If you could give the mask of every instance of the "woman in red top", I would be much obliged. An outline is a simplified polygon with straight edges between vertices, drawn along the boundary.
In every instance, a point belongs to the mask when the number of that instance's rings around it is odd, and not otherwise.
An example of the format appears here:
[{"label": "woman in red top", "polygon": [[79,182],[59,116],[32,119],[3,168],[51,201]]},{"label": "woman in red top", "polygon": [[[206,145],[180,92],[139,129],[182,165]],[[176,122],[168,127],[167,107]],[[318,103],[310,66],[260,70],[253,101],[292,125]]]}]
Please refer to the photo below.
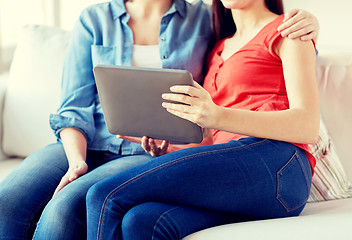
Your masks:
[{"label": "woman in red top", "polygon": [[[206,129],[212,129],[214,145],[185,149],[158,157],[142,165],[104,180],[91,188],[87,194],[88,226],[88,239],[179,239],[193,232],[216,225],[237,221],[296,216],[302,211],[308,198],[315,159],[307,150],[307,144],[315,142],[318,136],[319,122],[319,102],[315,76],[315,49],[313,41],[301,41],[282,37],[277,29],[283,20],[282,2],[278,0],[213,0],[213,25],[219,40],[210,55],[208,73],[204,81],[204,88],[195,83],[196,87],[176,86],[171,88],[171,92],[184,94],[164,94],[162,98],[182,103],[163,103],[164,107],[173,114],[191,121]],[[146,151],[155,152],[155,144],[149,144],[148,139],[143,138]],[[164,149],[168,146],[165,141],[160,149]]]}]

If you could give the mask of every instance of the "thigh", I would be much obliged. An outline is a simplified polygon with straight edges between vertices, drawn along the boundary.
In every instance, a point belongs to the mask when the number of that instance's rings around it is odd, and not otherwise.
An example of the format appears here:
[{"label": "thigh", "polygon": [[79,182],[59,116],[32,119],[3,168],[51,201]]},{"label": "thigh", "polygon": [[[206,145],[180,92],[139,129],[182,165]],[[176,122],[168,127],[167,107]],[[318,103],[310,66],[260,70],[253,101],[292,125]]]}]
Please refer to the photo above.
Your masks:
[{"label": "thigh", "polygon": [[[304,160],[308,162],[303,151],[291,144],[285,143],[274,144],[268,139],[248,138],[240,141],[234,141],[224,144],[187,149],[162,156],[154,159],[147,163],[120,174],[111,177],[99,183],[92,188],[88,201],[90,206],[95,206],[100,210],[98,216],[91,214],[92,218],[103,219],[104,215],[109,216],[109,209],[114,208],[113,205],[119,205],[119,209],[128,209],[142,202],[171,202],[183,205],[212,210],[230,212],[237,214],[255,216],[259,218],[278,217],[296,215],[298,212],[288,212],[277,199],[278,184],[277,173],[298,152]],[[303,204],[309,193],[309,180],[301,173],[302,177],[302,183],[299,187],[304,189],[305,196],[299,196]],[[293,168],[293,174],[302,172],[302,168]],[[285,186],[294,186],[294,179]]]},{"label": "thigh", "polygon": [[10,238],[18,236],[24,239],[30,239],[42,210],[51,197],[58,183],[68,167],[67,160],[62,145],[57,143],[45,147],[29,156],[0,184],[0,205],[5,208],[0,210],[0,238],[5,230],[6,236]]},{"label": "thigh", "polygon": [[110,176],[124,171],[128,169],[150,160],[152,157],[149,155],[140,155],[126,156],[116,155],[117,158],[107,162],[104,158],[105,152],[91,152],[87,156],[87,162],[90,162],[90,166],[98,166],[100,161],[105,163],[93,169],[84,175],[80,177],[66,186],[50,200],[44,210],[37,227],[34,237],[36,239],[85,239],[86,231],[86,206],[85,204],[86,194],[89,188],[94,184]]},{"label": "thigh", "polygon": [[[150,155],[144,154],[146,155],[129,155],[125,156],[121,155],[117,155],[115,159],[109,160],[108,162],[104,162],[104,157],[100,155],[87,156],[89,162],[93,163],[103,162],[103,164],[89,171],[89,172],[70,183],[65,187],[54,197],[52,201],[66,202],[75,203],[77,200],[77,207],[81,206],[85,209],[85,200],[86,194],[89,188],[94,184],[104,179],[113,175],[118,174],[131,168],[135,167],[152,159]],[[101,159],[93,159],[97,157]]]},{"label": "thigh", "polygon": [[149,202],[137,205],[128,211],[123,218],[121,226],[122,235],[122,239],[127,240],[144,240],[148,239],[159,240],[175,240],[180,239],[194,232],[207,228],[230,223],[248,220],[242,216],[234,216],[228,213],[218,212],[195,208],[172,204],[156,202]]},{"label": "thigh", "polygon": [[11,197],[12,202],[18,202],[22,204],[27,203],[29,204],[37,202],[35,205],[41,204],[50,198],[61,178],[65,173],[68,168],[68,165],[66,157],[62,144],[59,143],[55,144],[49,145],[38,151],[32,154],[22,161],[22,163],[10,173],[6,179],[0,185],[1,193],[5,192],[9,192]]}]

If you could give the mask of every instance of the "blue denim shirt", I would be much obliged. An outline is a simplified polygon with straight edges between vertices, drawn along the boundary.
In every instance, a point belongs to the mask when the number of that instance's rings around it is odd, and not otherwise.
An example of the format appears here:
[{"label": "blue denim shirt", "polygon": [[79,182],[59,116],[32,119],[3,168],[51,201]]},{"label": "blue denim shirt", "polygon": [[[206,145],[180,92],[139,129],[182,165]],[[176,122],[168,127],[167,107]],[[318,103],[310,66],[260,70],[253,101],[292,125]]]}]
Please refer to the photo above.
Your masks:
[{"label": "blue denim shirt", "polygon": [[[145,153],[139,144],[133,143],[117,138],[108,132],[99,99],[92,70],[95,65],[100,64],[132,66],[133,34],[128,24],[129,18],[123,0],[114,0],[110,2],[90,6],[83,11],[73,30],[72,37],[64,65],[62,81],[61,105],[56,114],[50,114],[50,125],[60,141],[59,133],[63,128],[72,127],[81,131],[87,139],[88,149],[110,151],[114,153],[126,155]],[[174,0],[173,5],[161,19],[159,42],[161,59],[163,68],[186,69],[190,71],[196,81],[203,81],[202,71],[203,64],[207,48],[212,36],[210,25],[210,11],[209,6],[200,1],[193,5],[183,0]],[[148,34],[148,28],[145,33]]]}]

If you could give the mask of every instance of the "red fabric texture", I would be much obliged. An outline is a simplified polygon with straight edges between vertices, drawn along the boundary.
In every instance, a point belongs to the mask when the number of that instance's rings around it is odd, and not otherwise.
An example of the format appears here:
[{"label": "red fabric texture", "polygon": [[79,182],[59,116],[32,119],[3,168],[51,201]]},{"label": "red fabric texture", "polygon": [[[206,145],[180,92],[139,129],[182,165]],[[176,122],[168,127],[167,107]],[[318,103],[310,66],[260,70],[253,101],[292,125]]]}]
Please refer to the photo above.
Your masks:
[{"label": "red fabric texture", "polygon": [[[209,57],[209,69],[203,85],[206,90],[210,93],[215,104],[225,107],[255,111],[277,111],[289,109],[289,103],[286,90],[281,59],[276,54],[274,50],[275,43],[282,38],[281,34],[277,31],[277,27],[283,22],[284,15],[280,15],[273,21],[269,23],[259,31],[256,36],[224,62],[220,55],[223,50],[225,38],[218,42]],[[237,140],[246,136],[218,130],[213,130],[213,136],[214,144],[221,143],[225,143],[231,140]],[[312,154],[309,152],[307,144],[293,144],[307,151],[307,156],[313,170],[316,162]]]}]

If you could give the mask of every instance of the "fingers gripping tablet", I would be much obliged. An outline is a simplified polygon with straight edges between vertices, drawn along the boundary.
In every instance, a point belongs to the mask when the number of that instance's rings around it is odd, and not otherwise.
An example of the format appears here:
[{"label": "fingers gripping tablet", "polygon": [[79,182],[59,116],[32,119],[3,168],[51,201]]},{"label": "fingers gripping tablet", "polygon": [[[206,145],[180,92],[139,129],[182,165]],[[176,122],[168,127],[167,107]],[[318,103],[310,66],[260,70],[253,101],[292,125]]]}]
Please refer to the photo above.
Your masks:
[{"label": "fingers gripping tablet", "polygon": [[161,96],[164,93],[170,92],[170,87],[176,85],[193,85],[193,79],[191,74],[185,70],[163,69],[154,69],[135,67],[126,67],[99,65],[94,68],[94,72],[97,88],[107,127],[110,133],[115,134],[138,137],[147,136],[156,139],[168,140],[173,142],[192,143],[200,143],[202,140],[202,132],[199,126],[187,120],[178,117],[166,111],[162,106],[163,100]]}]

